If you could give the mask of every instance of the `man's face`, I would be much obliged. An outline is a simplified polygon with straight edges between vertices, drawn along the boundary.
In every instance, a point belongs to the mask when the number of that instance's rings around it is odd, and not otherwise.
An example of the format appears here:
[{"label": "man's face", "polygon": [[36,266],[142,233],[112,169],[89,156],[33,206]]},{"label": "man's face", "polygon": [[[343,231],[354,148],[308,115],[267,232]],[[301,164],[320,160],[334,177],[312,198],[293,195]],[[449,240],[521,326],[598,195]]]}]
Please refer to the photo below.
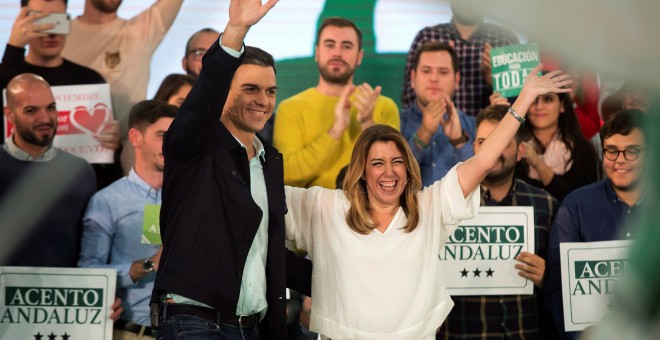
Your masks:
[{"label": "man's face", "polygon": [[[513,174],[516,163],[520,160],[522,153],[518,151],[519,147],[514,138],[512,139],[497,160],[495,164],[488,172],[485,179],[487,182],[498,183],[506,179]],[[497,126],[499,122],[484,120],[479,125],[475,134],[474,151],[475,155],[477,153],[483,143]]]},{"label": "man's face", "polygon": [[249,64],[243,64],[237,70],[233,78],[225,106],[223,112],[223,116],[227,115],[231,124],[236,130],[251,133],[255,133],[262,130],[267,121],[272,115],[275,106],[276,98],[276,80],[275,73],[272,67],[265,67]]},{"label": "man's face", "polygon": [[[29,53],[33,54],[41,59],[50,59],[59,57],[65,45],[66,37],[65,35],[57,34],[48,34],[47,36],[39,38],[30,39],[29,44]],[[38,11],[45,13],[66,13],[66,6],[63,0],[52,1],[38,0],[31,0],[27,3],[31,10]]]},{"label": "man's face", "polygon": [[[628,191],[637,189],[639,185],[642,174],[645,159],[644,154],[647,151],[641,151],[645,146],[643,133],[640,129],[634,128],[629,135],[614,134],[603,141],[603,148],[606,153],[603,158],[603,165],[606,175],[611,181],[615,189],[622,191]],[[631,158],[630,154],[639,151],[637,159],[633,160],[626,159],[623,152],[620,152],[614,161],[608,159],[608,149],[612,154],[616,151],[633,150],[628,154],[628,158]]]},{"label": "man's face", "polygon": [[202,67],[202,58],[208,48],[217,40],[219,35],[215,33],[205,32],[200,32],[192,40],[190,44],[189,49],[182,60],[182,67],[186,72],[188,74],[194,77],[198,77]]},{"label": "man's face", "polygon": [[358,46],[358,36],[356,31],[350,27],[346,27],[326,26],[320,34],[318,44],[315,49],[315,58],[322,78],[329,83],[344,85],[351,81],[356,68],[360,65],[363,56],[363,52]]},{"label": "man's face", "polygon": [[115,13],[121,4],[123,0],[89,0],[94,8],[101,12],[106,13]]},{"label": "man's face", "polygon": [[14,125],[15,132],[14,137],[14,141],[20,146],[25,144],[29,144],[40,147],[50,146],[56,134],[58,113],[56,107],[55,101],[50,88],[43,84],[39,83],[34,83],[30,84],[26,84],[23,90],[14,94],[11,107],[5,108],[5,113],[10,122]]},{"label": "man's face", "polygon": [[172,123],[173,118],[167,117],[162,117],[154,123],[145,128],[144,132],[134,129],[134,136],[131,136],[131,141],[138,154],[136,157],[136,163],[143,162],[143,167],[149,167],[158,172],[162,172],[164,168],[164,158],[162,152],[163,138],[164,134]]},{"label": "man's face", "polygon": [[414,90],[417,98],[423,106],[431,101],[436,101],[442,98],[443,93],[447,95],[451,98],[460,79],[460,74],[453,69],[451,56],[449,52],[445,51],[434,51],[430,52],[423,52],[420,56],[417,68],[411,72],[411,86]]}]

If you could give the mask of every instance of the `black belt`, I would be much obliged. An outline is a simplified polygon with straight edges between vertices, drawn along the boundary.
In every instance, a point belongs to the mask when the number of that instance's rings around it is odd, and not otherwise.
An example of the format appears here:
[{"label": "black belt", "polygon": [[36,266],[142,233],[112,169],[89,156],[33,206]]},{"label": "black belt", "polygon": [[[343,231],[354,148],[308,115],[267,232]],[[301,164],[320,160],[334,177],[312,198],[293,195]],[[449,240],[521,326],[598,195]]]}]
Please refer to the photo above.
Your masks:
[{"label": "black belt", "polygon": [[259,324],[259,314],[237,316],[237,315],[222,314],[213,309],[205,307],[187,304],[171,303],[164,303],[159,305],[159,314],[163,319],[167,316],[185,315],[189,315],[203,318],[217,324],[218,323],[226,324],[242,328],[253,328]]},{"label": "black belt", "polygon": [[118,319],[113,323],[113,328],[117,329],[140,335],[144,335],[156,337],[156,333],[155,329],[151,328],[152,327],[145,326],[131,322],[123,321],[125,320]]}]

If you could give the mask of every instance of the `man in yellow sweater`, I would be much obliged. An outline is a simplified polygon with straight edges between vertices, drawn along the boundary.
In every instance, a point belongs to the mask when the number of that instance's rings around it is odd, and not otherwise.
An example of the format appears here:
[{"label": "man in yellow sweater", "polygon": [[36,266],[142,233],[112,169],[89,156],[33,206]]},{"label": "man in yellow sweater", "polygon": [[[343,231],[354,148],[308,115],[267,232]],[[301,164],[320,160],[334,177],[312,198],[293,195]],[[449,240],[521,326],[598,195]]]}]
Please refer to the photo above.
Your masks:
[{"label": "man in yellow sweater", "polygon": [[356,68],[360,65],[363,56],[361,32],[353,22],[344,18],[334,17],[324,20],[318,31],[315,52],[315,57],[320,73],[318,85],[295,95],[281,102],[275,116],[273,143],[284,156],[284,184],[301,187],[321,186],[334,189],[337,176],[342,168],[348,165],[353,147],[358,137],[363,130],[375,124],[387,124],[399,130],[400,121],[397,107],[393,100],[381,95],[381,86],[373,88],[366,83],[357,86],[353,84],[353,76]]}]

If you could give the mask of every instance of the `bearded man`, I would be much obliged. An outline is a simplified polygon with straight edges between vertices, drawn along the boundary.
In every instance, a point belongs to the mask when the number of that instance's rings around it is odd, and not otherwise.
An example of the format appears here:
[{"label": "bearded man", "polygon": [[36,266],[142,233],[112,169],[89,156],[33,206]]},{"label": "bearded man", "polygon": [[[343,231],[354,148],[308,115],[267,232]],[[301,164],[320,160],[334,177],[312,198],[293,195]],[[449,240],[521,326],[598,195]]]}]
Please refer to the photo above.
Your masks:
[{"label": "bearded man", "polygon": [[353,79],[355,70],[361,64],[364,53],[362,46],[362,33],[354,23],[346,18],[332,17],[323,21],[318,31],[315,49],[315,57],[319,70],[319,81],[316,87],[310,88],[282,101],[275,117],[273,136],[274,145],[282,152],[284,160],[284,176],[285,184],[300,187],[321,186],[327,188],[335,188],[336,179],[341,169],[348,165],[353,146],[363,130],[375,124],[387,124],[399,130],[400,121],[397,107],[393,100],[381,95],[381,86],[373,87],[366,83],[354,86]]},{"label": "bearded man", "polygon": [[4,236],[0,248],[0,266],[75,267],[78,259],[82,226],[82,218],[89,200],[96,190],[96,181],[93,169],[86,161],[54,147],[52,143],[58,127],[58,112],[50,86],[43,78],[35,74],[23,73],[13,78],[8,84],[6,90],[7,105],[4,109],[5,118],[13,124],[13,131],[6,143],[0,146],[0,232]]}]

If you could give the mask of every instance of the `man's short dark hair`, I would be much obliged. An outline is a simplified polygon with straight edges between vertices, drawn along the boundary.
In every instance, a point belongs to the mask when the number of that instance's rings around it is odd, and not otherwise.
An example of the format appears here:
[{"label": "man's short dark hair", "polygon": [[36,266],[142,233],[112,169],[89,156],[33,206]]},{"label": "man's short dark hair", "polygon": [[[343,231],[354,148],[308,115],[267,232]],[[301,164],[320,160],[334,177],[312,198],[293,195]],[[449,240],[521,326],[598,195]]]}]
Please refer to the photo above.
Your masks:
[{"label": "man's short dark hair", "polygon": [[425,52],[431,52],[446,51],[450,55],[452,63],[452,67],[455,73],[459,72],[458,58],[456,53],[454,49],[449,45],[445,43],[436,41],[426,41],[416,49],[414,54],[412,66],[412,70],[416,71],[418,66],[421,55]]},{"label": "man's short dark hair", "polygon": [[219,35],[220,33],[214,29],[212,28],[207,27],[200,30],[192,34],[188,40],[186,44],[184,57],[187,57],[190,52],[190,46],[193,40],[199,35],[203,33],[211,33]]},{"label": "man's short dark hair", "polygon": [[326,27],[330,26],[342,28],[347,27],[353,28],[357,34],[358,40],[358,50],[362,50],[362,33],[361,31],[354,22],[348,19],[341,17],[330,17],[325,19],[324,19],[319,28],[317,32],[316,45],[318,46],[320,42],[320,37],[322,32]]},{"label": "man's short dark hair", "polygon": [[[21,7],[23,7],[27,6],[30,0],[21,0]],[[44,0],[49,2],[52,1],[63,1],[66,7],[68,4],[68,0]]]},{"label": "man's short dark hair", "polygon": [[615,134],[619,134],[625,136],[629,135],[634,128],[642,130],[642,121],[645,114],[641,111],[637,109],[632,109],[628,110],[623,110],[611,115],[601,128],[599,133],[601,141],[601,146],[604,146],[605,139],[609,138]]},{"label": "man's short dark hair", "polygon": [[276,74],[275,61],[271,54],[259,48],[251,46],[245,46],[245,50],[240,59],[240,64],[243,65],[247,64],[260,66],[263,67],[272,67],[275,74]]},{"label": "man's short dark hair", "polygon": [[[478,113],[476,117],[476,130],[479,126],[483,121],[487,121],[495,123],[499,123],[508,113],[509,105],[489,105]],[[519,128],[515,135],[515,140],[517,144],[521,143],[523,139],[523,129]]]},{"label": "man's short dark hair", "polygon": [[149,126],[156,122],[161,118],[174,118],[178,109],[176,106],[157,100],[146,100],[139,102],[132,107],[129,114],[129,128],[134,128],[143,132]]}]

